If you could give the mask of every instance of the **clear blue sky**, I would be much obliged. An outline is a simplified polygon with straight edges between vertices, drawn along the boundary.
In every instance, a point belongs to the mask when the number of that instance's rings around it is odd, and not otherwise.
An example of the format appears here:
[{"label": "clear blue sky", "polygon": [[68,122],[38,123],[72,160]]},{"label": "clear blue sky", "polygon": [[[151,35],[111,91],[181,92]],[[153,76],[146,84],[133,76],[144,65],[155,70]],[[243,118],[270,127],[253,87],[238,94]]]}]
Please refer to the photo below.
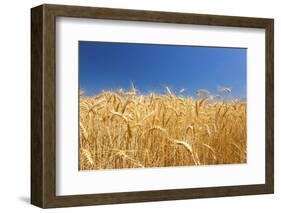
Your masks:
[{"label": "clear blue sky", "polygon": [[132,81],[139,91],[145,93],[150,91],[161,92],[165,92],[165,86],[169,86],[175,92],[185,88],[185,95],[194,95],[198,89],[207,89],[214,94],[216,94],[217,88],[219,86],[232,88],[232,96],[238,98],[246,98],[246,57],[247,49],[243,48],[225,48],[171,45],[140,44],[126,43],[100,42],[95,42],[79,41],[79,74],[80,88],[84,90],[87,95],[93,95],[105,90],[114,90],[119,88],[130,89]]}]

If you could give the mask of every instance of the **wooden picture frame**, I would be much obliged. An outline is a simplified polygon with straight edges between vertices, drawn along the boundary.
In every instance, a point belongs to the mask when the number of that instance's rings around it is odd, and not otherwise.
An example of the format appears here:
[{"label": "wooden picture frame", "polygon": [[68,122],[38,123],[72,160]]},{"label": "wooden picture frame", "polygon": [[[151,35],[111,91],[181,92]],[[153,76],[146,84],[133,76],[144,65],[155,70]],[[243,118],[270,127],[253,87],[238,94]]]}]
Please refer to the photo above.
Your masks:
[{"label": "wooden picture frame", "polygon": [[[47,208],[92,205],[141,202],[172,200],[229,196],[261,194],[274,193],[274,23],[273,19],[241,17],[177,13],[120,9],[101,8],[45,4],[31,9],[31,203],[42,208]],[[266,154],[265,173],[265,184],[225,186],[217,187],[182,189],[161,190],[155,191],[140,191],[116,193],[112,193],[59,196],[56,195],[56,66],[56,17],[64,17],[119,20],[185,24],[238,27],[257,28],[265,29],[266,39],[266,74],[266,117],[265,122],[266,126],[265,149]]]}]

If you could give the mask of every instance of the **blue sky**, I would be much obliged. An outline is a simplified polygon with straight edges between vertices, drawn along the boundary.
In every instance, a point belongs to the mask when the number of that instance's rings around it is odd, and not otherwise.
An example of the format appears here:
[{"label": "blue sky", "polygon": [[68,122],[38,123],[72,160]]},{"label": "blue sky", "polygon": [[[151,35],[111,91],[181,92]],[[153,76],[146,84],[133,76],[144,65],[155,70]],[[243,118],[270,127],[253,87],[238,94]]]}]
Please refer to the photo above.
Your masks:
[{"label": "blue sky", "polygon": [[211,93],[216,94],[218,86],[225,87],[230,87],[232,90],[232,97],[241,98],[246,98],[246,57],[247,49],[243,48],[227,48],[207,47],[191,46],[169,45],[141,44],[125,43],[102,42],[95,42],[79,41],[79,78],[80,88],[84,90],[88,96],[97,94],[103,90],[114,90],[119,88],[130,89],[132,81],[139,91],[143,93],[152,91],[159,92],[165,92],[165,86],[169,86],[175,93],[184,88],[185,90],[185,95],[193,96],[198,89],[208,89]]}]

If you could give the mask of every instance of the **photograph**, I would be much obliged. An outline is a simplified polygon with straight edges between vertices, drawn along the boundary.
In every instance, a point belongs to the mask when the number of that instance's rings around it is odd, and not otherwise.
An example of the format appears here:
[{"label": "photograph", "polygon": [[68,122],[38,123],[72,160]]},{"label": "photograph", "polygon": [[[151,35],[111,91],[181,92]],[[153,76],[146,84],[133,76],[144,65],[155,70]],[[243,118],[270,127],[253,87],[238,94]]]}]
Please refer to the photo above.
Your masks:
[{"label": "photograph", "polygon": [[189,13],[188,9],[181,12],[164,9],[146,10],[145,7],[132,9],[128,7],[104,7],[72,5],[43,4],[31,8],[30,38],[30,104],[31,108],[30,127],[30,203],[41,208],[52,208],[178,200],[268,194],[274,194],[274,37],[275,21],[272,15],[249,15],[238,13],[219,15],[215,6],[205,13]]},{"label": "photograph", "polygon": [[239,164],[247,162],[247,108],[246,89],[247,49],[243,48],[150,44],[106,42],[84,41],[79,41],[79,121],[80,125],[79,148],[79,170],[86,170],[163,167],[212,165],[221,164]]}]

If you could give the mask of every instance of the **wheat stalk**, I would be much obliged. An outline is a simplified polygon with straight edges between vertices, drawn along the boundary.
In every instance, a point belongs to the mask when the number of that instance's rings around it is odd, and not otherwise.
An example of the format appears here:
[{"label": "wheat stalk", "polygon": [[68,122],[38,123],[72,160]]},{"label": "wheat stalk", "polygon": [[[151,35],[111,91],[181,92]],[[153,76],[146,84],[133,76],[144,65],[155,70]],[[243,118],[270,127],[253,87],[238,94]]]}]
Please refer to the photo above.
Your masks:
[{"label": "wheat stalk", "polygon": [[[80,169],[98,169],[154,167],[200,165],[232,163],[245,163],[247,159],[247,131],[246,126],[247,110],[247,103],[236,100],[222,102],[223,97],[218,100],[214,94],[211,99],[207,90],[198,91],[198,95],[203,96],[199,99],[191,97],[179,96],[173,93],[169,87],[165,87],[167,95],[154,93],[142,94],[132,84],[132,91],[121,89],[117,91],[104,91],[95,96],[81,96],[80,101]],[[134,150],[132,155],[125,150]]]}]

